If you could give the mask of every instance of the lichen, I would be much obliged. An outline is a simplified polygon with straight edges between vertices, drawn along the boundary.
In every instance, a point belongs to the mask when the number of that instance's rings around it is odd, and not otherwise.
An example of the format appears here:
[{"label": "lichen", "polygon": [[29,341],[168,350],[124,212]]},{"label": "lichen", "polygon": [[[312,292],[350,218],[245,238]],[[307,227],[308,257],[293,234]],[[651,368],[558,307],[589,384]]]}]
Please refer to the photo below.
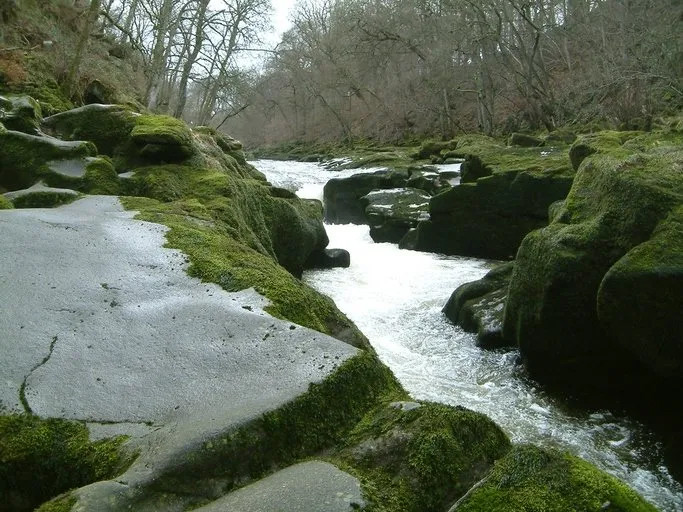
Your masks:
[{"label": "lichen", "polygon": [[134,455],[123,453],[121,446],[126,438],[120,437],[90,443],[87,429],[83,423],[59,419],[42,419],[32,415],[0,416],[0,497],[0,508],[19,511],[31,510],[40,504],[66,490],[120,474],[134,459]]}]

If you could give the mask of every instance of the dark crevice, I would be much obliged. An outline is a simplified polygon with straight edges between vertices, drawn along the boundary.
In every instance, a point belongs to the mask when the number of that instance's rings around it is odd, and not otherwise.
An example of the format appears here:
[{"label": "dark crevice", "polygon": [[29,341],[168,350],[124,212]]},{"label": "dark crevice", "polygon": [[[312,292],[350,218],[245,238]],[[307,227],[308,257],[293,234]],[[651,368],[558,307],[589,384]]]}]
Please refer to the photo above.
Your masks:
[{"label": "dark crevice", "polygon": [[19,390],[19,397],[24,409],[26,414],[33,414],[33,412],[29,405],[28,401],[25,394],[27,381],[30,376],[39,368],[48,362],[52,355],[58,338],[56,334],[52,339],[49,350],[48,354],[37,364],[32,368],[24,378]]}]

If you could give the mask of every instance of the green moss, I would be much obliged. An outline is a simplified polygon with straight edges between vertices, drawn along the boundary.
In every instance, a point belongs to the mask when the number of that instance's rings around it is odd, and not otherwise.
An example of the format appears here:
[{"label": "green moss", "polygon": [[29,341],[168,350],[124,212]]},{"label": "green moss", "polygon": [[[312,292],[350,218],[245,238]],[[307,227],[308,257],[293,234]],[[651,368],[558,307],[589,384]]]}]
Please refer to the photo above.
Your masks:
[{"label": "green moss", "polygon": [[527,446],[517,446],[507,456],[500,460],[482,485],[473,490],[457,508],[459,512],[558,512],[575,511],[598,512],[602,510],[612,510],[622,512],[648,512],[657,510],[626,485],[587,462],[569,454]]},{"label": "green moss", "polygon": [[300,271],[311,250],[323,247],[328,242],[322,226],[320,207],[302,200],[276,197],[264,183],[219,170],[176,165],[139,168],[131,182],[132,193],[161,201],[138,198],[124,198],[125,207],[141,211],[140,218],[164,224],[172,228],[167,236],[169,246],[180,249],[189,255],[191,263],[189,273],[203,280],[215,282],[230,292],[252,287],[272,301],[268,309],[271,314],[340,338],[357,346],[368,347],[366,340],[350,321],[340,313],[331,300],[315,291],[291,275]]},{"label": "green moss", "polygon": [[13,131],[8,131],[0,134],[0,185],[10,190],[16,190],[28,187],[34,184],[42,173],[47,171],[45,164],[51,160],[55,160],[91,156],[96,153],[96,148],[90,143],[64,142],[45,137],[35,136]]},{"label": "green moss", "polygon": [[79,195],[67,192],[59,192],[46,190],[34,192],[20,196],[13,200],[15,208],[50,208],[70,203],[79,198]]},{"label": "green moss", "polygon": [[67,495],[56,498],[50,501],[45,503],[38,508],[35,512],[70,512],[77,501],[77,499],[67,494]]},{"label": "green moss", "polygon": [[111,161],[106,158],[98,158],[88,163],[80,190],[89,194],[100,195],[118,195],[121,191],[120,181]]},{"label": "green moss", "polygon": [[135,125],[131,133],[132,139],[140,144],[157,144],[175,146],[183,146],[190,147],[192,144],[192,133],[189,127],[182,121],[169,116],[149,115],[143,115],[135,118]]},{"label": "green moss", "polygon": [[563,148],[515,147],[505,146],[488,137],[474,136],[465,136],[457,139],[457,148],[451,153],[465,159],[461,169],[463,183],[472,182],[482,177],[507,172],[518,172],[523,171],[541,176],[551,175],[571,177],[573,173],[567,153]]},{"label": "green moss", "polygon": [[178,200],[167,204],[143,198],[122,198],[126,208],[141,211],[139,218],[169,226],[171,230],[167,233],[168,246],[179,249],[188,254],[191,262],[188,272],[195,277],[218,284],[228,291],[236,291],[252,287],[269,299],[272,304],[266,308],[270,314],[340,338],[357,346],[368,346],[364,337],[350,321],[337,309],[332,300],[309,287],[296,278],[276,262],[262,247],[260,251],[239,240],[245,238],[255,246],[261,244],[255,234],[249,241],[244,218],[240,218],[235,201],[227,198],[212,201],[188,200]]},{"label": "green moss", "polygon": [[14,206],[11,201],[4,197],[5,196],[0,195],[0,210],[6,209],[10,209],[14,208]]},{"label": "green moss", "polygon": [[622,158],[627,156],[632,152],[623,147],[624,143],[631,139],[641,136],[644,133],[635,131],[612,131],[607,130],[579,136],[570,148],[569,153],[570,159],[573,167],[576,171],[585,158],[595,153],[611,154],[614,158]]},{"label": "green moss", "polygon": [[66,490],[120,474],[134,458],[121,452],[121,446],[126,439],[122,437],[90,443],[88,431],[83,423],[58,419],[43,419],[30,415],[0,416],[0,497],[0,508],[19,511],[30,510],[54,496]]},{"label": "green moss", "polygon": [[346,446],[336,457],[348,471],[361,478],[365,496],[376,511],[440,511],[445,509],[482,477],[495,460],[504,455],[511,448],[507,436],[486,416],[463,408],[423,402],[419,407],[403,409],[400,403],[381,405],[367,414],[348,436]]},{"label": "green moss", "polygon": [[67,140],[87,140],[92,142],[96,145],[98,153],[112,157],[118,156],[129,138],[138,114],[124,106],[114,105],[87,105],[82,107],[45,118],[43,126],[54,135]]},{"label": "green moss", "polygon": [[[219,439],[215,439],[205,444],[201,452],[190,458],[175,473],[165,476],[156,483],[157,488],[166,489],[172,492],[182,492],[187,481],[186,472],[192,471],[209,480],[214,476],[232,480],[233,485],[240,485],[274,470],[333,447],[341,443],[366,412],[381,403],[406,397],[405,393],[389,369],[380,362],[374,354],[363,352],[344,363],[333,373],[320,383],[310,385],[308,391],[278,410],[267,413],[252,423]],[[192,491],[197,494],[193,484]]]}]

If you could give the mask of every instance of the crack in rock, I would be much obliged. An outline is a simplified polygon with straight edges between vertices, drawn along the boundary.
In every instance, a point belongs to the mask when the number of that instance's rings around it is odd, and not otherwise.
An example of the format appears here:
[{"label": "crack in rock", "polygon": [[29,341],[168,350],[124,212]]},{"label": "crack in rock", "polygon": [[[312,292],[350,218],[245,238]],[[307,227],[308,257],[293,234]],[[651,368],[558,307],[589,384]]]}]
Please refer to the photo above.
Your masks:
[{"label": "crack in rock", "polygon": [[52,339],[49,350],[48,354],[37,364],[30,370],[24,378],[19,390],[19,397],[21,402],[24,409],[27,414],[34,414],[28,403],[25,392],[28,378],[39,368],[48,362],[52,355],[54,350],[55,345],[58,340],[58,336],[56,334]]}]

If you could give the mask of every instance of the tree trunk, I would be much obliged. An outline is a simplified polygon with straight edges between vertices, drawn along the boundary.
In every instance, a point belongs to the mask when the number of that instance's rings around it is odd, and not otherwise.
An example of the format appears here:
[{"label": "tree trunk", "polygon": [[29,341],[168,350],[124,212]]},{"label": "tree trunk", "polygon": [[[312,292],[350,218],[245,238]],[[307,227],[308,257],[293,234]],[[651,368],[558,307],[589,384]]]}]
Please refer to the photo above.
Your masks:
[{"label": "tree trunk", "polygon": [[74,93],[79,70],[82,59],[83,53],[87,45],[90,34],[99,14],[101,6],[101,0],[92,0],[87,14],[86,23],[78,42],[74,56],[68,71],[64,86],[67,96],[71,97]]},{"label": "tree trunk", "polygon": [[208,6],[209,0],[200,0],[196,17],[194,45],[184,64],[179,85],[178,100],[174,114],[175,117],[180,118],[184,111],[187,99],[187,87],[190,73],[195,62],[199,54],[203,42],[206,11]]}]

